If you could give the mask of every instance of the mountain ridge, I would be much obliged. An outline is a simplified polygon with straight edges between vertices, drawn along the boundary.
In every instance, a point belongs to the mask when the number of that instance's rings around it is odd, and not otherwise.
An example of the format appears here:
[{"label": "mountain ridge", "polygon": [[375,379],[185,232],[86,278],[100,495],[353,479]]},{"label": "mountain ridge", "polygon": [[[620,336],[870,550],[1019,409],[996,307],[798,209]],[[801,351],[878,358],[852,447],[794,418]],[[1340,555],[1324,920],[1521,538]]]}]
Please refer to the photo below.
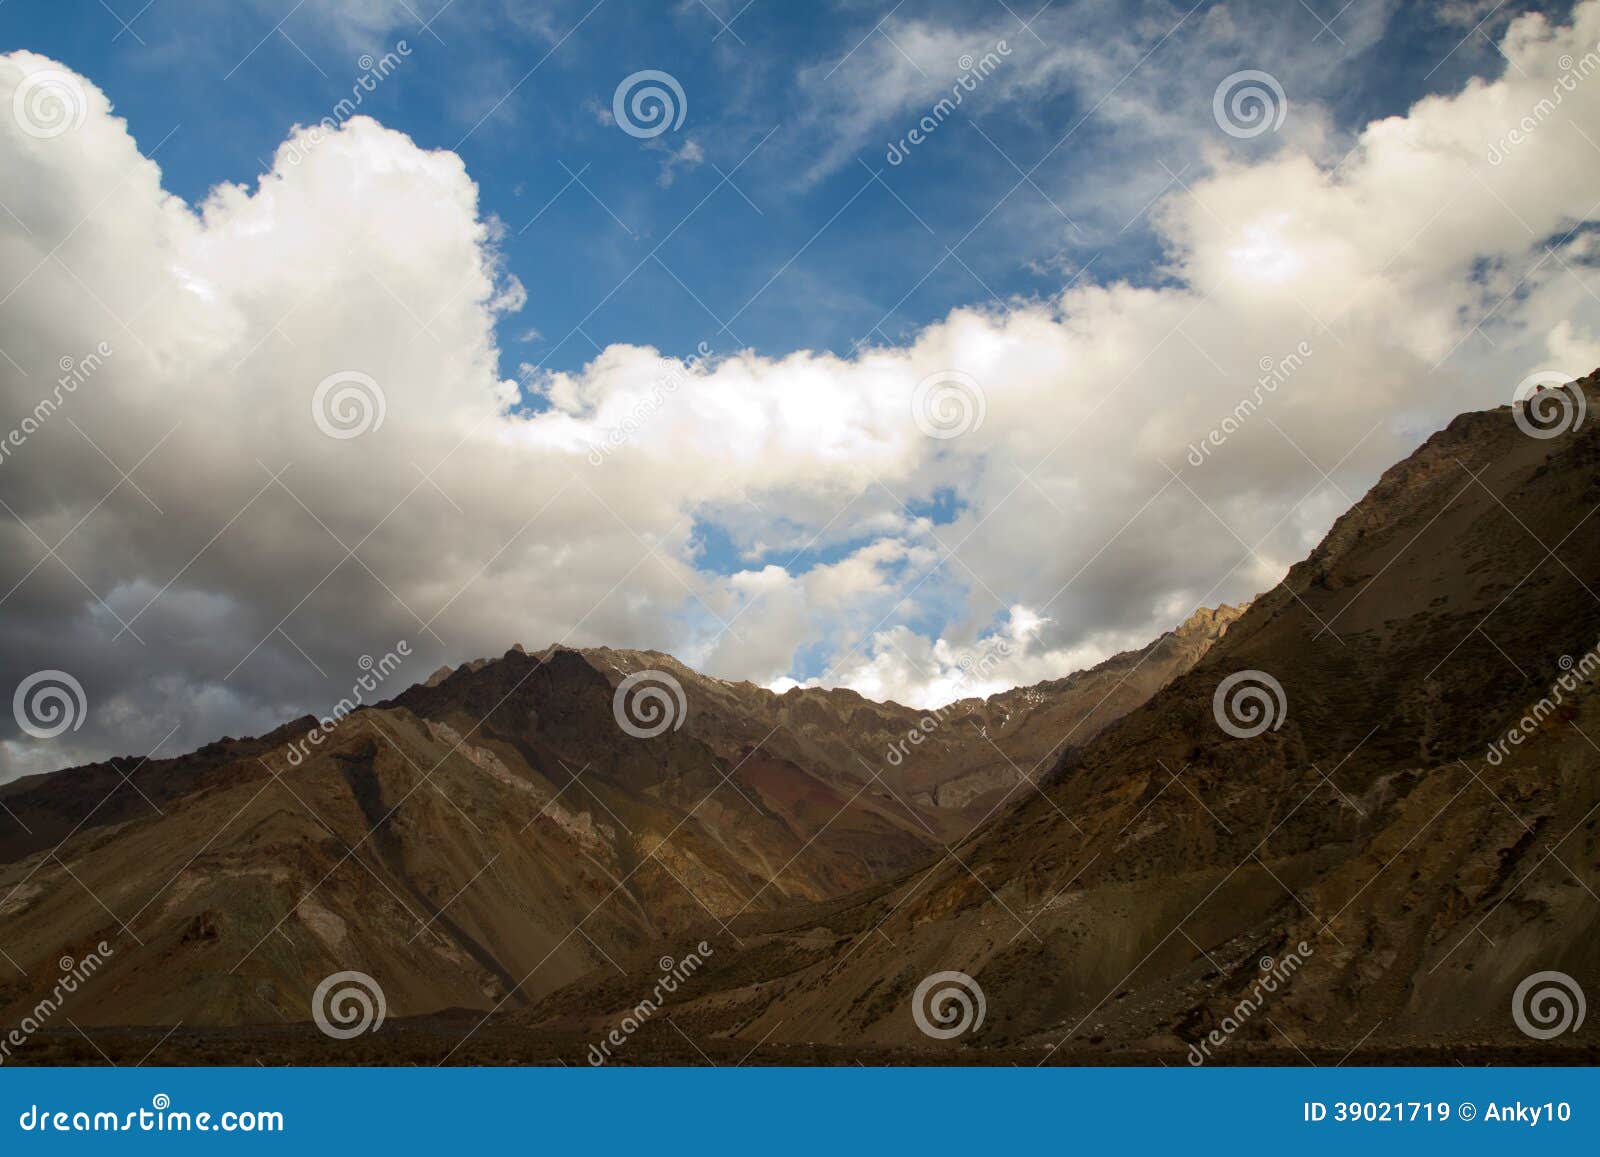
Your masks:
[{"label": "mountain ridge", "polygon": [[[840,690],[772,691],[700,675],[661,652],[555,647],[470,663],[351,712],[329,728],[306,716],[257,739],[225,739],[173,759],[112,761],[9,786],[0,798],[28,824],[0,842],[0,915],[7,917],[10,951],[29,968],[56,946],[119,933],[142,944],[108,973],[119,993],[78,1009],[79,1024],[147,1023],[242,1024],[301,1015],[318,978],[352,953],[382,974],[396,1015],[522,1003],[677,929],[849,892],[922,857],[931,841],[967,829],[1022,777],[1017,765],[1056,743],[1059,719],[1089,735],[1204,652],[1233,620],[1227,609],[1043,688],[1025,712],[975,699],[948,709],[925,747],[964,775],[980,764],[984,778],[949,789],[939,772],[902,777],[882,759],[890,738],[916,726],[921,713]],[[682,680],[688,710],[656,736],[623,731],[617,692],[623,679],[652,669]],[[25,983],[0,985],[0,1009],[32,995]]]},{"label": "mountain ridge", "polygon": [[[1119,1055],[1181,1064],[1254,988],[1261,960],[1303,955],[1295,980],[1264,1015],[1227,1033],[1240,1057],[1303,1047],[1347,1056],[1357,1048],[1534,1048],[1510,1012],[1517,982],[1541,971],[1595,977],[1600,859],[1596,663],[1577,658],[1600,641],[1600,599],[1581,576],[1600,572],[1596,536],[1579,533],[1600,507],[1600,440],[1593,424],[1550,441],[1527,437],[1505,408],[1458,417],[1380,479],[1275,590],[1260,597],[1205,657],[1089,742],[1062,754],[1041,787],[929,866],[828,905],[795,923],[764,917],[737,926],[752,947],[727,947],[671,1014],[697,1040],[890,1049],[946,1063],[979,1063],[990,1053],[1083,1063]],[[956,971],[988,996],[984,1030],[958,1042],[930,1042],[910,1014],[918,980]],[[591,977],[513,1019],[544,1032],[592,1032],[612,1019],[615,996],[640,979]],[[1222,729],[1218,693],[1239,672],[1281,678],[1285,708],[1268,698],[1275,724],[1243,738]],[[1495,763],[1486,746],[1569,670],[1585,671],[1557,717]],[[1536,1056],[1593,1056],[1594,1025]],[[1572,386],[1593,399],[1600,376]]]},{"label": "mountain ridge", "polygon": [[[654,981],[661,957],[706,944],[707,960],[630,1046],[629,1061],[703,1056],[898,1060],[922,1063],[1208,1063],[1212,1060],[1470,1056],[1568,1062],[1600,1056],[1595,1021],[1557,1041],[1532,1041],[1515,1005],[1529,977],[1600,974],[1600,687],[1600,597],[1585,576],[1600,574],[1600,432],[1594,423],[1534,437],[1506,407],[1460,416],[1385,473],[1269,592],[1058,682],[954,704],[897,762],[886,755],[924,713],[834,690],[771,691],[698,675],[660,652],[521,650],[429,680],[343,721],[333,742],[291,772],[268,766],[237,785],[210,780],[167,810],[225,843],[179,871],[130,917],[157,963],[117,965],[113,989],[76,1010],[96,1033],[131,1024],[241,1025],[248,1041],[279,1039],[271,1015],[303,1024],[310,983],[333,970],[364,966],[412,1028],[342,1056],[585,1062],[584,1046],[622,1025]],[[73,880],[39,854],[0,865],[0,907],[38,959],[104,929],[150,889],[128,867],[171,856],[162,817],[90,831],[72,851]],[[649,663],[682,680],[688,704],[652,738],[618,742],[615,698]],[[916,994],[935,978],[958,977],[983,996],[987,1019],[943,1040],[926,1031]],[[235,827],[232,793],[276,788],[270,809]],[[39,870],[54,886],[14,899]],[[1600,373],[1567,387],[1595,399]],[[81,892],[112,901],[97,913]],[[26,998],[13,983],[0,1007]]]}]

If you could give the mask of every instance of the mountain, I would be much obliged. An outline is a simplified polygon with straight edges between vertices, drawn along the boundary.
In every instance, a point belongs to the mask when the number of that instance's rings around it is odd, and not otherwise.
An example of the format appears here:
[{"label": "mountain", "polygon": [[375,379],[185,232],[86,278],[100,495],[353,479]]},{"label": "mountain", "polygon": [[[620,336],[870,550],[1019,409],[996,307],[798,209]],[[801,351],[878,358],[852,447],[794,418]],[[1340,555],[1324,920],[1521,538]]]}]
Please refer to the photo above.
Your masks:
[{"label": "mountain", "polygon": [[555,647],[447,668],[389,701],[355,711],[326,733],[308,716],[258,739],[224,740],[177,759],[119,759],[5,785],[0,800],[15,819],[0,841],[0,912],[12,974],[0,981],[0,1016],[22,1017],[55,982],[57,957],[82,958],[104,940],[114,951],[103,973],[72,1000],[75,1025],[248,1025],[306,1021],[318,982],[352,968],[380,977],[390,1016],[519,1006],[689,928],[837,897],[895,876],[1023,793],[1065,744],[1084,742],[1195,663],[1238,616],[1233,607],[1203,612],[1149,645],[1063,679],[926,712],[840,690],[795,689],[783,694],[700,675],[660,652]]},{"label": "mountain", "polygon": [[[1226,1059],[1595,1059],[1600,1028],[1578,1015],[1583,987],[1600,992],[1600,506],[1600,422],[1547,438],[1529,436],[1504,408],[1461,416],[1384,475],[1280,585],[1255,601],[1189,671],[1056,762],[1041,789],[901,877],[802,912],[747,916],[662,1014],[681,1035],[713,1050],[725,1042],[781,1059],[811,1045],[954,1063],[1125,1060],[1179,1064]],[[593,1041],[651,987],[647,962],[622,974],[594,975],[514,1018],[545,1036]],[[950,1040],[930,1038],[913,1016],[918,985],[950,972],[939,984],[985,1006],[981,1026]],[[1600,374],[1571,387],[1565,400],[1595,406]],[[977,1018],[949,1000],[941,1006],[956,1028]]]},{"label": "mountain", "polygon": [[[915,1063],[1586,1062],[1600,1060],[1600,1024],[1579,1014],[1600,973],[1600,423],[1547,428],[1503,407],[1459,417],[1382,477],[1278,585],[1242,609],[1205,612],[1148,646],[1066,679],[926,713],[836,690],[766,691],[702,676],[656,652],[548,650],[471,663],[349,717],[323,745],[306,748],[307,723],[140,768],[125,760],[11,785],[0,801],[51,834],[101,786],[117,792],[58,848],[14,835],[0,877],[0,913],[19,978],[0,997],[11,1017],[32,1006],[56,956],[116,942],[106,974],[74,998],[72,1027],[39,1034],[38,1057],[272,1060],[587,1063],[703,1060]],[[379,980],[394,1024],[357,1041],[332,1041],[306,1023],[315,984],[342,969]],[[1595,406],[1600,374],[1540,401]]]}]

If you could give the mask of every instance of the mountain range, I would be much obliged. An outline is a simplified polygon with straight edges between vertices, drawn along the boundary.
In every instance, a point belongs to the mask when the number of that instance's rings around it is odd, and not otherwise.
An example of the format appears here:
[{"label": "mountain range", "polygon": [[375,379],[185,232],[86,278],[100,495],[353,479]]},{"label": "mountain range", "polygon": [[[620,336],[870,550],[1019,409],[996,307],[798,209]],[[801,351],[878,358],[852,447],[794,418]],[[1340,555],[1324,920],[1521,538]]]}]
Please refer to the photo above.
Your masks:
[{"label": "mountain range", "polygon": [[[0,921],[10,973],[0,985],[0,1027],[28,1014],[56,978],[58,958],[115,950],[21,1058],[94,1061],[163,1051],[161,1060],[478,1061],[593,1063],[595,1042],[623,1038],[608,1061],[1194,1063],[1461,1057],[1571,1062],[1600,1056],[1600,1032],[1582,1017],[1583,986],[1600,991],[1600,700],[1600,437],[1593,422],[1540,430],[1506,407],[1459,417],[1380,479],[1279,584],[1242,608],[1202,609],[1153,643],[1066,678],[926,712],[836,689],[769,690],[701,675],[660,652],[555,647],[462,665],[325,728],[309,716],[256,739],[225,739],[180,758],[124,758],[6,784],[0,799],[16,822],[0,835]],[[331,1040],[310,1023],[323,981],[352,970],[380,985],[389,1023],[357,1041]],[[1539,1035],[1551,975],[1561,977],[1569,1031]],[[1594,404],[1599,375],[1566,388],[1569,410]]]}]

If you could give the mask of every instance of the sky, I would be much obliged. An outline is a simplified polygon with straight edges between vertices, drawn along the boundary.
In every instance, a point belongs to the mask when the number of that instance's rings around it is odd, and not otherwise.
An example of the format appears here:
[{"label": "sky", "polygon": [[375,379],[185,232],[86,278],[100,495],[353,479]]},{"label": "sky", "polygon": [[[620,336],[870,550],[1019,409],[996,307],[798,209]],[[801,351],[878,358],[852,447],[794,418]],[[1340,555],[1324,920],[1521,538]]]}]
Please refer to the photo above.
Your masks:
[{"label": "sky", "polygon": [[[332,707],[375,660],[405,644],[406,664],[386,694],[446,663],[554,643],[659,648],[711,674],[777,687],[810,682],[923,705],[1059,676],[1170,630],[1196,608],[1269,590],[1387,468],[1460,411],[1505,404],[1530,373],[1584,374],[1599,366],[1600,4],[1430,3],[862,3],[360,0],[5,2],[0,22],[0,690],[17,689],[12,717],[0,716],[0,780],[112,754],[172,753]],[[65,686],[63,729],[27,716],[25,693]],[[1003,643],[980,685],[964,672]]]}]

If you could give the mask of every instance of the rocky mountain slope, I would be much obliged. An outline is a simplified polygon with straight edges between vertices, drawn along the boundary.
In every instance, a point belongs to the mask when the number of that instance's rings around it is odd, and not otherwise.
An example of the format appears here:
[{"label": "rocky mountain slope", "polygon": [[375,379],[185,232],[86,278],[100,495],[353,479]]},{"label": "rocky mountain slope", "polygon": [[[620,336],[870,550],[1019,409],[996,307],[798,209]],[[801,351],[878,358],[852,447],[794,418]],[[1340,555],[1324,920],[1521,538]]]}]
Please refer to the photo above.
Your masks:
[{"label": "rocky mountain slope", "polygon": [[[351,717],[296,767],[282,761],[305,725],[166,762],[144,800],[121,781],[148,774],[122,762],[12,786],[0,800],[58,831],[77,795],[110,783],[119,793],[58,848],[16,835],[0,875],[0,916],[18,973],[0,1003],[26,1009],[55,958],[112,938],[116,960],[74,1003],[75,1026],[174,1025],[190,1057],[242,1042],[257,1056],[324,1060],[500,1060],[584,1064],[594,1043],[625,1035],[620,1060],[1007,1063],[1435,1060],[1593,1061],[1600,1053],[1600,1022],[1575,1015],[1600,978],[1600,422],[1535,438],[1506,409],[1463,415],[1383,476],[1304,561],[1242,612],[1205,613],[1148,647],[1064,680],[926,714],[836,691],[771,692],[700,676],[658,653],[554,650],[471,664]],[[357,1042],[332,1042],[304,1023],[315,981],[343,968],[380,978],[392,1017],[429,1013]],[[143,1056],[165,1028],[53,1037],[62,1057]],[[619,728],[618,695],[647,681],[665,687],[669,722],[647,740]],[[694,952],[696,971],[663,993],[660,978]],[[1600,375],[1577,384],[1590,410],[1600,401]]]},{"label": "rocky mountain slope", "polygon": [[[762,1044],[768,1056],[812,1044],[904,1050],[924,1059],[972,1063],[1021,1055],[1054,1062],[1124,1056],[1171,1063],[1248,1058],[1258,1049],[1337,1060],[1352,1053],[1444,1057],[1467,1047],[1515,1049],[1549,1059],[1595,1054],[1599,1017],[1543,1040],[1526,1032],[1561,1020],[1551,984],[1600,991],[1600,529],[1600,421],[1547,439],[1528,436],[1507,408],[1462,416],[1382,477],[1278,587],[1260,598],[1192,669],[1054,765],[1044,788],[895,880],[805,911],[746,917],[666,1010],[674,1028],[698,1042]],[[593,1040],[650,987],[647,963],[624,974],[595,975],[514,1018],[544,1033]],[[918,1028],[916,991],[927,977],[959,972],[934,985],[968,997],[921,1010],[933,1025],[967,1029],[938,1039]],[[1600,374],[1577,385],[1595,410]]]},{"label": "rocky mountain slope", "polygon": [[[380,978],[391,1016],[521,1005],[687,928],[833,898],[897,875],[1017,796],[1066,744],[1085,741],[1197,661],[1237,616],[1226,608],[1202,614],[1148,646],[1064,679],[927,713],[837,690],[796,689],[782,695],[697,674],[663,653],[559,648],[470,663],[348,717],[325,735],[309,717],[259,739],[225,740],[179,759],[125,759],[21,781],[0,789],[0,927],[9,960],[0,976],[0,1019],[31,1008],[55,980],[58,957],[80,959],[103,940],[115,950],[103,973],[72,1000],[76,1025],[233,1025],[306,1021],[316,984],[331,973],[356,969]],[[889,757],[913,730],[921,736],[915,761]]]}]

